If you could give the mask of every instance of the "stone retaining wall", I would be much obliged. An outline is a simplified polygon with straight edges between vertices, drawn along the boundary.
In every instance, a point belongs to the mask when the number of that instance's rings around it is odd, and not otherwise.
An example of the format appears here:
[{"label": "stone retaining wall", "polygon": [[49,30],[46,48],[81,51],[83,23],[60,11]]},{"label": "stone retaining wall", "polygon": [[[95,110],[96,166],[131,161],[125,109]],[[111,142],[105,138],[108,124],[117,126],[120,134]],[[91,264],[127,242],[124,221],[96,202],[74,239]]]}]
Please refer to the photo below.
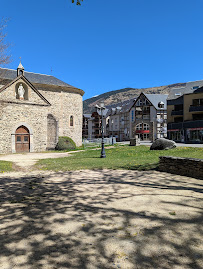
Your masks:
[{"label": "stone retaining wall", "polygon": [[203,159],[185,158],[180,157],[160,156],[159,165],[159,171],[168,172],[170,173],[182,175],[196,178],[201,179],[203,179]]}]

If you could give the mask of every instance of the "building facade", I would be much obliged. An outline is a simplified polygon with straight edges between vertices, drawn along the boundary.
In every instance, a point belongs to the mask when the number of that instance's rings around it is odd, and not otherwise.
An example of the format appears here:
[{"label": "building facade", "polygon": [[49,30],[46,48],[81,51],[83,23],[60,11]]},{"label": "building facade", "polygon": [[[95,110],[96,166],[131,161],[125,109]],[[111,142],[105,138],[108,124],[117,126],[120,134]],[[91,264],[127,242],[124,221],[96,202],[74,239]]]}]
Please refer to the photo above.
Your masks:
[{"label": "building facade", "polygon": [[0,153],[31,152],[38,152],[50,149],[54,149],[58,141],[58,136],[67,136],[73,139],[77,146],[82,145],[82,97],[84,92],[52,76],[33,73],[25,72],[21,63],[16,71],[14,70],[0,68],[0,125],[1,129],[0,138]]},{"label": "building facade", "polygon": [[136,135],[142,141],[146,140],[147,141],[153,141],[157,138],[167,137],[167,99],[168,95],[162,94],[147,94],[141,93],[137,99],[134,102],[130,110],[130,137],[135,139]]},{"label": "building facade", "polygon": [[177,142],[192,143],[203,143],[203,85],[202,87],[203,81],[198,81],[196,82],[187,83],[187,86],[181,91],[175,90],[169,97],[167,102],[168,132],[168,138]]},{"label": "building facade", "polygon": [[88,118],[88,139],[101,138],[102,136],[102,132],[101,134],[102,128],[102,123],[103,125],[103,129],[104,135],[106,138],[108,129],[107,126],[108,119],[107,115],[108,109],[106,109],[106,108],[102,110],[102,114],[100,109],[97,107],[95,107],[91,115],[92,116]]}]

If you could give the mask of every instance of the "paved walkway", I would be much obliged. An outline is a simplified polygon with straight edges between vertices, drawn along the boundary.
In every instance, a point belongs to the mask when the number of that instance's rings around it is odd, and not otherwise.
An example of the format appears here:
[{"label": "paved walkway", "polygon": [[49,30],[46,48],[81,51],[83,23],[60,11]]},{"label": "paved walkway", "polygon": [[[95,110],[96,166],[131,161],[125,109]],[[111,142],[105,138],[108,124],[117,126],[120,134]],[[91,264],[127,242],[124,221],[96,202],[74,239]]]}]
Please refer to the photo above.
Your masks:
[{"label": "paved walkway", "polygon": [[55,172],[33,171],[24,173],[20,172],[0,174],[0,269],[65,269],[69,268],[76,269],[136,269],[198,269],[203,268],[202,213],[203,204],[202,185],[201,180],[154,171],[101,170],[95,171],[88,170],[84,171]]},{"label": "paved walkway", "polygon": [[[196,147],[203,148],[203,144],[190,144],[180,143],[176,143],[177,147]],[[149,141],[144,142],[142,140],[140,144],[142,145],[151,146],[152,143],[150,141],[148,142]],[[122,142],[117,142],[117,144],[121,144],[126,145],[130,144],[130,141],[124,141]]]}]

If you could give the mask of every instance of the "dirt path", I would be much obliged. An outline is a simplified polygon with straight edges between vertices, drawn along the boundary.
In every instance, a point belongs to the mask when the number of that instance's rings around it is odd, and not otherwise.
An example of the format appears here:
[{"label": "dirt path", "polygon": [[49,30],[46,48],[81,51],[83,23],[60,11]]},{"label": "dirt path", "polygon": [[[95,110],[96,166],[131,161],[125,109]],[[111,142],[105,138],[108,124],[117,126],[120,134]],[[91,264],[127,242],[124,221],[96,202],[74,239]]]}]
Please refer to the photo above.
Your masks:
[{"label": "dirt path", "polygon": [[[83,151],[85,150],[78,150],[76,151],[64,152],[60,152],[40,153],[32,153],[14,154],[0,155],[0,160],[13,162],[18,169],[16,170],[26,171],[24,172],[32,170],[32,168],[36,163],[37,161],[41,159],[56,158],[70,157],[74,153]],[[96,148],[94,149],[90,149],[93,150],[101,150],[100,148]],[[107,146],[109,147],[104,147],[107,148],[113,148],[113,146]]]},{"label": "dirt path", "polygon": [[15,172],[0,175],[0,269],[119,269],[192,269],[198,269],[203,268],[202,216],[203,200],[201,180],[154,171],[143,172],[139,171],[106,170],[94,171],[87,170],[61,173],[32,171],[27,173]]},{"label": "dirt path", "polygon": [[0,160],[9,161],[13,162],[19,169],[20,170],[24,171],[28,171],[31,170],[32,166],[34,166],[38,160],[42,159],[53,158],[59,158],[68,157],[72,154],[79,151],[72,151],[70,152],[66,152],[52,153],[54,152],[46,153],[32,153],[16,154],[12,154],[4,155],[0,156]]}]

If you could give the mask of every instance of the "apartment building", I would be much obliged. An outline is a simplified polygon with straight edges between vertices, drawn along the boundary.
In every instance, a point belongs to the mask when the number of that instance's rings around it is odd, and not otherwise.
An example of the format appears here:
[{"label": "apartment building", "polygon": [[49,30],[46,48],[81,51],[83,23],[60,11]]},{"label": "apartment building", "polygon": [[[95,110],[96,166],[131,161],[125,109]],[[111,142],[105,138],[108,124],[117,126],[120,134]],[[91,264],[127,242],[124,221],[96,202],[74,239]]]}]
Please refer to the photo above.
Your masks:
[{"label": "apartment building", "polygon": [[116,137],[117,141],[126,141],[130,139],[130,109],[135,99],[133,99],[135,98],[128,100],[118,104],[116,105],[118,106],[110,108],[108,114],[108,133],[109,137],[113,137],[112,136]]},{"label": "apartment building", "polygon": [[147,94],[141,93],[137,99],[136,99],[131,107],[130,112],[130,138],[134,138],[137,135],[140,140],[154,141],[156,138],[167,137],[167,100],[168,94]]},{"label": "apartment building", "polygon": [[107,136],[106,132],[106,128],[108,119],[107,115],[108,109],[105,108],[101,114],[101,109],[99,109],[95,107],[91,115],[91,116],[88,120],[88,139],[99,138],[101,138],[102,116],[103,113],[103,126],[104,136]]},{"label": "apartment building", "polygon": [[168,138],[177,142],[194,143],[203,143],[203,81],[196,81],[194,82],[190,82],[185,85],[187,86],[180,89],[174,89],[170,94],[167,101],[167,106],[168,128]]},{"label": "apartment building", "polygon": [[91,114],[83,114],[83,122],[82,133],[82,137],[83,139],[87,139],[88,137],[88,122],[91,117]]}]

